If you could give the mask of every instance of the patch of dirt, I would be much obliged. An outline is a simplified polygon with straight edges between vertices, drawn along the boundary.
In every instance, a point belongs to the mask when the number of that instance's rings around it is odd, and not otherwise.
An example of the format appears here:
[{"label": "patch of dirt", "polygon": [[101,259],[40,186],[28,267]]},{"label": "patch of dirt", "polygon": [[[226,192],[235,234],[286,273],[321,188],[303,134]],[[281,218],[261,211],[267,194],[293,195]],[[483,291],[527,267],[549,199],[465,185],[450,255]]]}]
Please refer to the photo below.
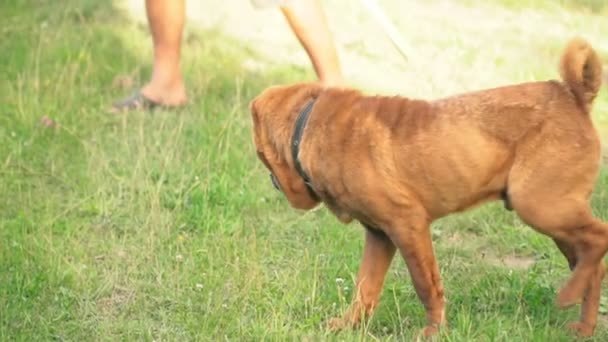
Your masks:
[{"label": "patch of dirt", "polygon": [[455,232],[445,239],[446,244],[451,245],[457,245],[461,243],[464,239],[463,238],[463,234],[459,232]]},{"label": "patch of dirt", "polygon": [[453,247],[468,245],[470,247],[473,241],[479,241],[480,237],[476,234],[471,232],[465,231],[456,231],[449,234],[450,235],[445,235],[439,234],[437,241],[442,243],[444,246]]},{"label": "patch of dirt", "polygon": [[488,263],[495,266],[504,267],[511,269],[524,270],[529,269],[536,261],[533,257],[525,256],[521,256],[512,254],[503,256],[497,256],[490,253],[482,253],[484,260]]},{"label": "patch of dirt", "polygon": [[111,315],[132,301],[135,297],[135,291],[126,288],[118,287],[114,287],[114,288],[109,296],[103,297],[98,299],[96,304],[100,312],[107,315]]},{"label": "patch of dirt", "polygon": [[60,127],[60,126],[55,120],[48,116],[45,115],[40,118],[39,122],[43,127],[51,129],[56,129]]}]

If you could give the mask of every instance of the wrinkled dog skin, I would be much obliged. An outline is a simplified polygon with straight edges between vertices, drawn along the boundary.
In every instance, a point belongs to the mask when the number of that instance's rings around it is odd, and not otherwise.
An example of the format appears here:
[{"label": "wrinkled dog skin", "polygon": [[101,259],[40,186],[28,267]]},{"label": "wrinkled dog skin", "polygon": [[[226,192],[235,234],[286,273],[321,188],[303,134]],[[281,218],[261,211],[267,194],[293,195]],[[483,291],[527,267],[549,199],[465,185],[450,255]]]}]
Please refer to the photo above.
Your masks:
[{"label": "wrinkled dog skin", "polygon": [[[274,181],[294,208],[310,209],[322,202],[343,222],[360,221],[366,229],[365,244],[353,302],[345,315],[330,322],[331,328],[338,329],[355,326],[371,315],[378,304],[386,272],[396,251],[400,252],[409,269],[416,292],[426,311],[427,324],[421,334],[432,337],[446,323],[444,295],[437,263],[434,256],[429,226],[433,220],[491,200],[504,200],[507,208],[514,210],[525,223],[553,239],[574,272],[557,295],[557,305],[566,307],[582,302],[580,320],[570,324],[570,328],[582,336],[592,335],[596,325],[604,267],[602,259],[608,248],[608,225],[592,216],[589,200],[600,166],[600,141],[590,119],[591,105],[601,85],[601,64],[591,45],[576,37],[566,46],[561,59],[561,81],[534,82],[474,92],[433,101],[417,100],[400,97],[365,96],[356,90],[323,87],[316,82],[270,87],[251,102],[254,141],[258,156],[271,173]],[[294,158],[292,148],[295,123],[306,105],[315,100]],[[309,178],[308,187],[302,174]]]}]

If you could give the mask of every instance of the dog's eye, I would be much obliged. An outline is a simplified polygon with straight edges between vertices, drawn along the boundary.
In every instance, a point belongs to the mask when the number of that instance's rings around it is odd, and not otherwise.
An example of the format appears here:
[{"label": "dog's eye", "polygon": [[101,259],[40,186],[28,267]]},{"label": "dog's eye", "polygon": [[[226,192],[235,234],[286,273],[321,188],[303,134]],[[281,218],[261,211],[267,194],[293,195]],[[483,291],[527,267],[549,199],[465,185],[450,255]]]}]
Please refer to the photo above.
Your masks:
[{"label": "dog's eye", "polygon": [[272,184],[274,187],[276,189],[280,191],[281,191],[280,185],[275,175],[271,173],[270,176]]}]

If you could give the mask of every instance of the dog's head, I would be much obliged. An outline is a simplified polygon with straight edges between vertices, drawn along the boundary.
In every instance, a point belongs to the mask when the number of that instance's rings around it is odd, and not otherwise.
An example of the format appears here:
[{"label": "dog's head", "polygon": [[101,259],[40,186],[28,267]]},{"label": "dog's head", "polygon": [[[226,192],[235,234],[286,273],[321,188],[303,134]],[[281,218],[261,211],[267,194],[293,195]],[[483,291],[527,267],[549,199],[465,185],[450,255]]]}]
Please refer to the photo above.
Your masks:
[{"label": "dog's head", "polygon": [[309,100],[317,98],[324,88],[318,83],[300,83],[292,85],[271,87],[267,89],[253,100],[250,105],[253,122],[253,136],[257,154],[259,158],[270,171],[272,180],[276,187],[280,189],[294,208],[307,210],[315,207],[320,202],[308,190],[302,178],[295,169],[290,146],[296,118]]}]

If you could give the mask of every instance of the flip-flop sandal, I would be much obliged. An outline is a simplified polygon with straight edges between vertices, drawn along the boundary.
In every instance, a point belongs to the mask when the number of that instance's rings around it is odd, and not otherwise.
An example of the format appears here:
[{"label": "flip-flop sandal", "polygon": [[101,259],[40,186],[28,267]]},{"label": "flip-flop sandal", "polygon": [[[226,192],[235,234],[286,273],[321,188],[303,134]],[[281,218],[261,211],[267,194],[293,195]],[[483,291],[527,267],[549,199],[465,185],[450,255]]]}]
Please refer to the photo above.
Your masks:
[{"label": "flip-flop sandal", "polygon": [[112,104],[111,112],[115,113],[119,113],[131,111],[142,110],[152,110],[158,108],[172,108],[171,106],[167,106],[160,103],[152,100],[148,98],[144,95],[138,90],[128,97],[122,100],[116,102]]}]

